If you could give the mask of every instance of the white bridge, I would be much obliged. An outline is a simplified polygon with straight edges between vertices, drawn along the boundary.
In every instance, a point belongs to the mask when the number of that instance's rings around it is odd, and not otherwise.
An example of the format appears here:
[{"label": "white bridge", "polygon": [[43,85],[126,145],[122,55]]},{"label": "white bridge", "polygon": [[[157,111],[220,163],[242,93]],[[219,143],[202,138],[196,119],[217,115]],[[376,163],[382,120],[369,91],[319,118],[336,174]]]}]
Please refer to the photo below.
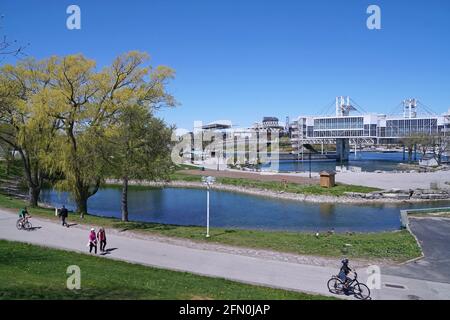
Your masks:
[{"label": "white bridge", "polygon": [[450,113],[442,115],[436,115],[416,99],[407,99],[401,102],[402,110],[401,114],[390,115],[362,112],[361,108],[348,97],[341,96],[336,98],[335,104],[335,114],[326,116],[300,116],[293,122],[291,138],[294,149],[299,151],[307,144],[336,144],[337,159],[347,160],[350,145],[398,144],[409,137],[418,136],[442,137],[450,135]]}]

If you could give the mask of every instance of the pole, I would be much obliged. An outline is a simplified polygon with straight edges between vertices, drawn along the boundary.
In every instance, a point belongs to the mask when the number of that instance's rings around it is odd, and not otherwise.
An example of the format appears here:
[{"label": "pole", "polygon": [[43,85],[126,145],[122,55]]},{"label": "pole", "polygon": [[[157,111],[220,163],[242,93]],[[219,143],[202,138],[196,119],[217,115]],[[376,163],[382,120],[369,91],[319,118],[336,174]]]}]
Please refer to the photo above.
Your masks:
[{"label": "pole", "polygon": [[311,178],[311,150],[309,150],[309,178]]},{"label": "pole", "polygon": [[207,231],[206,236],[207,238],[210,237],[209,232],[209,184],[207,187]]},{"label": "pole", "polygon": [[217,153],[217,171],[219,171],[220,165],[220,155],[221,154]]}]

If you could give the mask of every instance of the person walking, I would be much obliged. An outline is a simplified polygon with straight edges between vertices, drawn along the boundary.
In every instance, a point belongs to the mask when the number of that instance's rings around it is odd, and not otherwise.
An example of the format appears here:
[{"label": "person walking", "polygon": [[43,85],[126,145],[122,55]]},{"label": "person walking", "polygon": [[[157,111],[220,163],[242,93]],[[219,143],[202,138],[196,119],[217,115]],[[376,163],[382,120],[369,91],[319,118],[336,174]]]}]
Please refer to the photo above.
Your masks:
[{"label": "person walking", "polygon": [[61,209],[59,211],[59,215],[62,221],[62,226],[64,226],[69,227],[69,226],[66,221],[66,220],[68,216],[68,211],[64,205],[63,205]]},{"label": "person walking", "polygon": [[94,228],[91,228],[89,236],[89,240],[88,244],[89,248],[89,252],[92,253],[92,249],[94,248],[95,250],[95,254],[97,254],[97,242],[96,233]]},{"label": "person walking", "polygon": [[105,231],[103,227],[101,227],[98,232],[97,234],[97,238],[100,243],[100,250],[101,252],[105,252],[106,242],[106,235]]}]

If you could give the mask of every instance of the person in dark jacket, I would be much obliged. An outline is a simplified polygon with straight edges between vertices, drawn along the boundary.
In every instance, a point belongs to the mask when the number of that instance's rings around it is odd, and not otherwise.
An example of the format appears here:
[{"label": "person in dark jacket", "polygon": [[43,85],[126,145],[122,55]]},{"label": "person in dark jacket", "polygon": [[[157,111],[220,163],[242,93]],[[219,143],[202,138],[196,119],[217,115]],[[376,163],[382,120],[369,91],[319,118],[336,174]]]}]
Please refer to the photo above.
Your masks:
[{"label": "person in dark jacket", "polygon": [[68,216],[68,212],[67,208],[63,205],[61,209],[59,209],[59,215],[61,218],[62,222],[62,226],[64,226],[69,227],[68,223],[67,225],[66,219]]},{"label": "person in dark jacket", "polygon": [[106,242],[106,235],[105,231],[103,227],[101,227],[98,232],[97,235],[97,239],[100,243],[100,250],[101,252],[105,252]]},{"label": "person in dark jacket", "polygon": [[344,259],[343,261],[342,259],[342,265],[340,269],[338,277],[344,284],[344,288],[347,289],[348,285],[348,284],[351,280],[348,276],[348,275],[352,270],[349,266],[349,261],[348,259]]}]

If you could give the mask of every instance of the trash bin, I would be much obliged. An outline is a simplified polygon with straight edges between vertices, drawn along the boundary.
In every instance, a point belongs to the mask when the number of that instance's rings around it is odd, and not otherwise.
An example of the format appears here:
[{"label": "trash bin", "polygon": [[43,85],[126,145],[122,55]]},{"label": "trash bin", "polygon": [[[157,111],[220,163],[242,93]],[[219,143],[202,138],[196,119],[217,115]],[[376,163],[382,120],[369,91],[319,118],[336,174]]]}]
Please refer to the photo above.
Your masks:
[{"label": "trash bin", "polygon": [[335,186],[335,172],[333,171],[324,171],[320,172],[320,186],[326,188],[330,188]]}]

